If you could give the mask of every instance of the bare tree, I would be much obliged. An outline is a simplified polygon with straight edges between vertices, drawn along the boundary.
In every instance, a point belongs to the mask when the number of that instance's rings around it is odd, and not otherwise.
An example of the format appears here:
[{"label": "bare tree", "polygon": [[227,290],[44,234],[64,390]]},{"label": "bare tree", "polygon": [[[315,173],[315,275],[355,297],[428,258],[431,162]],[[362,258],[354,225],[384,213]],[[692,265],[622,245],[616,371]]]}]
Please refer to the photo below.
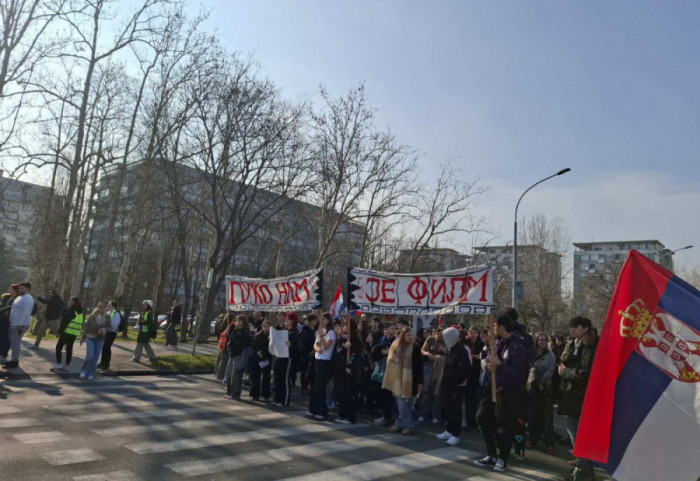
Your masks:
[{"label": "bare tree", "polygon": [[484,230],[484,219],[475,214],[478,197],[487,190],[478,179],[470,181],[463,180],[464,174],[450,163],[446,162],[441,165],[438,180],[431,184],[423,185],[413,197],[411,207],[407,210],[406,215],[410,222],[407,226],[405,235],[408,240],[407,247],[409,252],[407,264],[408,272],[413,272],[419,260],[433,244],[449,236],[457,234],[473,234]]},{"label": "bare tree", "polygon": [[415,153],[405,146],[399,145],[391,132],[381,132],[376,129],[374,122],[375,111],[368,105],[364,85],[352,89],[345,97],[333,98],[324,90],[320,91],[324,103],[322,111],[312,113],[312,139],[318,174],[318,186],[310,195],[311,200],[321,208],[319,235],[319,253],[314,267],[324,266],[327,259],[347,249],[337,248],[348,242],[339,242],[339,235],[346,241],[351,235],[359,239],[351,249],[360,252],[359,263],[364,263],[369,256],[370,243],[379,228],[380,221],[397,216],[408,193],[415,167]]},{"label": "bare tree", "polygon": [[563,220],[559,218],[548,220],[544,214],[538,214],[525,221],[521,221],[522,227],[519,234],[519,242],[521,246],[519,260],[519,267],[524,285],[525,298],[521,299],[519,307],[523,314],[524,319],[531,325],[547,332],[551,332],[556,316],[565,313],[567,309],[562,296],[562,278],[567,274],[562,272],[562,258],[566,258],[570,252],[571,238],[568,228]]},{"label": "bare tree", "polygon": [[700,289],[700,267],[687,265],[684,265],[676,270],[676,275],[697,289]]}]

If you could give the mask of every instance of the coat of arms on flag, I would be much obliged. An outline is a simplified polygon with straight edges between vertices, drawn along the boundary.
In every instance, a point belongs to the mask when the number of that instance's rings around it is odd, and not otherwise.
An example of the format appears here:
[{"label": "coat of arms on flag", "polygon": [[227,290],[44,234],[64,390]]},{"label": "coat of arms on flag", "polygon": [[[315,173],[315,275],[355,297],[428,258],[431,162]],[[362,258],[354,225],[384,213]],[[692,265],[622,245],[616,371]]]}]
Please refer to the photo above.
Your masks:
[{"label": "coat of arms on flag", "polygon": [[634,250],[629,255],[620,273],[599,343],[585,398],[574,449],[574,456],[595,460],[618,481],[659,480],[697,480],[700,473],[700,358],[700,292],[664,268]]}]

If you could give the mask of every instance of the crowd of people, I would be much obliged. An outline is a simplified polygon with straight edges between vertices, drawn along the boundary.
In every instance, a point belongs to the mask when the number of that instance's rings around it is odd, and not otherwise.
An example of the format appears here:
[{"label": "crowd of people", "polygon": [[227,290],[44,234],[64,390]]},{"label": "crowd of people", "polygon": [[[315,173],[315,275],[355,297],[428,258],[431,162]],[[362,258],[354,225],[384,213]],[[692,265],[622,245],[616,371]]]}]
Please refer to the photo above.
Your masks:
[{"label": "crowd of people", "polygon": [[[334,315],[330,313],[310,314],[301,318],[293,312],[267,319],[258,311],[249,316],[229,312],[224,319],[225,326],[219,339],[215,375],[226,387],[226,399],[241,400],[245,376],[249,379],[251,400],[272,402],[277,407],[289,406],[293,387],[299,381],[300,393],[308,395],[308,417],[318,420],[328,420],[330,410],[335,410],[335,422],[343,424],[356,423],[359,410],[382,413],[374,422],[402,435],[413,435],[418,423],[430,423],[446,427],[437,437],[452,446],[459,445],[463,428],[479,429],[486,446],[486,454],[474,463],[498,471],[506,471],[511,455],[523,462],[526,450],[540,447],[554,455],[557,438],[553,424],[555,403],[561,416],[566,416],[568,440],[573,445],[597,342],[597,332],[588,318],[580,317],[571,318],[569,339],[551,337],[543,332],[531,333],[520,323],[517,310],[509,308],[500,312],[493,323],[494,349],[490,346],[488,330],[460,325],[434,327],[413,332],[408,318],[386,319]],[[594,480],[593,465],[586,460],[572,459],[573,481]],[[287,349],[272,356],[271,339],[279,337],[282,332]],[[492,382],[496,385],[494,398],[491,386]]]},{"label": "crowd of people", "polygon": [[[91,310],[85,309],[78,297],[71,297],[67,305],[55,290],[50,290],[46,298],[31,296],[31,283],[24,282],[12,285],[0,297],[0,364],[6,369],[18,368],[21,354],[21,340],[35,322],[35,341],[28,349],[38,349],[48,330],[57,336],[55,351],[56,363],[50,370],[57,373],[69,373],[75,341],[86,346],[84,363],[80,369],[80,378],[93,381],[98,370],[109,371],[112,355],[112,345],[119,331],[123,330],[127,321],[126,316],[122,314],[116,301],[100,302]],[[132,362],[139,362],[144,351],[152,363],[158,358],[149,343],[157,337],[158,325],[153,312],[153,303],[149,300],[144,300],[135,328],[138,332]],[[177,335],[175,329],[181,322],[181,309],[175,299],[168,316],[165,332],[166,346],[174,350],[177,345]],[[37,322],[38,303],[47,305],[42,320]]]}]

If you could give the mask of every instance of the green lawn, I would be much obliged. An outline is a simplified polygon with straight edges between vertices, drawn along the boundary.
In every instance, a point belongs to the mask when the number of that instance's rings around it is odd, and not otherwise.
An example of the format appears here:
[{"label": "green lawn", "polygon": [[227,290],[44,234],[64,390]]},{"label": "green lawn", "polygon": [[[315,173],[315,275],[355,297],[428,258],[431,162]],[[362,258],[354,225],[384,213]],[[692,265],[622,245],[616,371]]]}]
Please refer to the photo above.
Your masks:
[{"label": "green lawn", "polygon": [[153,365],[157,368],[175,371],[180,371],[214,369],[216,356],[212,355],[196,355],[179,354],[175,355],[169,355],[159,356],[157,360]]},{"label": "green lawn", "polygon": [[[121,335],[123,334],[119,332],[115,340],[116,343],[123,342],[136,342],[138,333],[139,332],[132,329],[127,330],[127,337],[125,338]],[[158,331],[158,336],[155,341],[150,341],[159,344],[164,344],[164,335],[162,331]],[[45,340],[57,340],[57,336],[51,334],[49,332],[42,338]],[[25,335],[26,338],[30,338],[34,339],[37,337],[29,330]]]}]

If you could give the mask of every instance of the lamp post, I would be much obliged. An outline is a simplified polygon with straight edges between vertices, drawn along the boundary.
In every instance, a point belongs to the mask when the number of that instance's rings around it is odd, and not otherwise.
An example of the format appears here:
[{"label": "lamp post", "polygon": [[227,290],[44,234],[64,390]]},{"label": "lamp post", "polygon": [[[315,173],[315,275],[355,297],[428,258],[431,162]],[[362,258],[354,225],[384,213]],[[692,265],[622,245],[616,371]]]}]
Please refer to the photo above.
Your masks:
[{"label": "lamp post", "polygon": [[663,254],[659,257],[659,261],[660,263],[662,259],[667,256],[672,256],[681,251],[691,249],[695,246],[691,245],[687,245],[687,246],[677,249],[673,251],[669,251]]},{"label": "lamp post", "polygon": [[518,294],[517,290],[518,278],[518,243],[517,218],[519,205],[523,197],[531,190],[538,185],[554,177],[565,174],[571,170],[570,168],[565,168],[552,175],[540,180],[526,189],[520,197],[516,205],[515,211],[514,224],[513,260],[512,298],[512,305],[516,310],[518,307]]}]

